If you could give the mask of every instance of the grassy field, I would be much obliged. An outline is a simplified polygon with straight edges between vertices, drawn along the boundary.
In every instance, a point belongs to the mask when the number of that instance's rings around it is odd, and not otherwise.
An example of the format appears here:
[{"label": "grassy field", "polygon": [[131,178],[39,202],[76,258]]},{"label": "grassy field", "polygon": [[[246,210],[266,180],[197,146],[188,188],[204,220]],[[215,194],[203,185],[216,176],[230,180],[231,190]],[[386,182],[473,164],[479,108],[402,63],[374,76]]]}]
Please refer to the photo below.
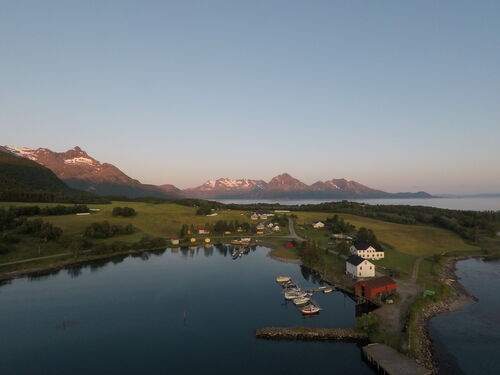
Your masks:
[{"label": "grassy field", "polygon": [[[421,256],[426,257],[438,254],[449,254],[474,253],[480,251],[480,247],[471,245],[466,242],[453,232],[443,229],[429,226],[417,225],[405,225],[393,223],[347,214],[339,214],[340,217],[356,226],[356,228],[365,227],[373,230],[385,251],[385,258],[375,262],[380,271],[384,272],[384,267],[398,271],[402,278],[410,277],[415,260]],[[323,220],[334,215],[330,213],[297,212],[297,231],[299,235],[315,241],[321,246],[327,246],[329,231],[322,229],[314,229],[311,225],[312,221]]]},{"label": "grassy field", "polygon": [[[380,242],[388,244],[396,251],[407,254],[418,256],[424,256],[437,254],[441,254],[447,252],[466,252],[478,250],[478,247],[468,244],[456,234],[450,231],[443,229],[429,226],[415,225],[406,225],[387,222],[348,214],[340,214],[338,215],[357,227],[365,227],[373,230]],[[323,220],[329,216],[334,216],[330,213],[297,212],[297,224],[308,227],[313,220]]]},{"label": "grassy field", "polygon": [[[207,224],[213,224],[219,220],[245,222],[251,222],[244,211],[228,210],[218,211],[218,216],[196,216],[196,208],[174,204],[158,204],[138,202],[116,202],[109,204],[89,204],[88,208],[99,209],[100,211],[81,216],[75,215],[47,216],[40,218],[63,229],[63,235],[59,241],[43,244],[35,237],[24,236],[21,242],[13,246],[14,250],[0,256],[0,263],[60,253],[67,251],[65,244],[72,239],[81,237],[87,227],[92,223],[106,220],[111,223],[122,224],[132,224],[137,230],[134,234],[114,236],[106,239],[92,240],[96,243],[111,243],[116,241],[135,242],[139,240],[145,235],[166,238],[178,236],[182,224],[193,224],[195,228]],[[138,214],[133,217],[112,217],[112,209],[117,206],[125,206],[134,208]],[[0,202],[0,207],[19,206],[28,206],[39,205],[40,207],[57,205],[58,204],[32,203]],[[288,227],[284,225],[279,233],[270,233],[265,235],[272,237],[288,235]],[[242,235],[233,232],[232,236]]]}]

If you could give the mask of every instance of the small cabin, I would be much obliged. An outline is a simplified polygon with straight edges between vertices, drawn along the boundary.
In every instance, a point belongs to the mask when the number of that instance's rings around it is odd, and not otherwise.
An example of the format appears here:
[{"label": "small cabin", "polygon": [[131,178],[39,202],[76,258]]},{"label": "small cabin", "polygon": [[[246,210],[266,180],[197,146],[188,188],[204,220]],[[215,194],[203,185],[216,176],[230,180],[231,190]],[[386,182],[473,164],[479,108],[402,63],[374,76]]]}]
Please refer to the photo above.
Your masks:
[{"label": "small cabin", "polygon": [[174,245],[179,245],[180,240],[177,238],[172,238],[171,240],[171,244]]}]

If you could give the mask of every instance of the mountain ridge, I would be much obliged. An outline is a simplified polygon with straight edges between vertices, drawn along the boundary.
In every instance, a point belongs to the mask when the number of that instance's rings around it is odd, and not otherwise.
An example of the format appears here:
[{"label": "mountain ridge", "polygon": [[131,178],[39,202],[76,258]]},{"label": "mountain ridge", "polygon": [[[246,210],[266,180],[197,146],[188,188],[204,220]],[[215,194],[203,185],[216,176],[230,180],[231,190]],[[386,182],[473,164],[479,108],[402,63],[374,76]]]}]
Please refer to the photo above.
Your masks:
[{"label": "mountain ridge", "polygon": [[268,182],[261,179],[250,179],[244,178],[236,179],[226,178],[211,179],[196,187],[180,189],[171,184],[154,185],[142,183],[138,180],[131,178],[111,163],[102,163],[92,157],[78,146],[64,152],[55,152],[45,148],[32,149],[23,147],[11,146],[4,146],[4,149],[11,153],[36,162],[51,170],[59,178],[71,188],[102,195],[121,195],[133,198],[138,197],[146,197],[216,199],[276,199],[280,198],[293,199],[346,199],[369,198],[429,198],[430,194],[423,192],[412,193],[408,192],[398,193],[391,193],[369,187],[358,182],[342,178],[316,182],[308,185],[287,173],[282,173],[274,177]]}]

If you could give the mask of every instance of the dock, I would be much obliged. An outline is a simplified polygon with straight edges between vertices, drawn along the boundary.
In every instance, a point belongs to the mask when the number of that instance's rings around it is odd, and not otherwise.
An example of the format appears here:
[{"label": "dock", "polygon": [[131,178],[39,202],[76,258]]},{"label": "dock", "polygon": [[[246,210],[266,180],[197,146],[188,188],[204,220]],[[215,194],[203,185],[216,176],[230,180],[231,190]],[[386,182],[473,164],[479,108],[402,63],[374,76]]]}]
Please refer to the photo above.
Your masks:
[{"label": "dock", "polygon": [[419,364],[414,360],[409,358],[390,347],[384,344],[376,343],[366,345],[362,349],[363,355],[367,361],[377,369],[378,373],[386,375],[431,375],[432,371]]}]

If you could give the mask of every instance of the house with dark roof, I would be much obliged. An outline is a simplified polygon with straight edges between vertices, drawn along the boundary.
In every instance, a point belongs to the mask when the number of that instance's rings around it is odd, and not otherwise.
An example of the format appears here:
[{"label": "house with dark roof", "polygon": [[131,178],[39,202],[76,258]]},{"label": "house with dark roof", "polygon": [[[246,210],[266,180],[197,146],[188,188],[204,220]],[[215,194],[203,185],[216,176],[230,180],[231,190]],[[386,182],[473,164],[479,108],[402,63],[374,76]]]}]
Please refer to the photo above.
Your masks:
[{"label": "house with dark roof", "polygon": [[361,241],[354,241],[350,249],[350,250],[353,255],[357,255],[365,259],[376,260],[383,259],[385,255],[383,248],[377,243],[369,243]]},{"label": "house with dark roof", "polygon": [[346,259],[346,274],[354,278],[360,278],[375,277],[375,265],[367,260],[357,255],[352,255]]}]

